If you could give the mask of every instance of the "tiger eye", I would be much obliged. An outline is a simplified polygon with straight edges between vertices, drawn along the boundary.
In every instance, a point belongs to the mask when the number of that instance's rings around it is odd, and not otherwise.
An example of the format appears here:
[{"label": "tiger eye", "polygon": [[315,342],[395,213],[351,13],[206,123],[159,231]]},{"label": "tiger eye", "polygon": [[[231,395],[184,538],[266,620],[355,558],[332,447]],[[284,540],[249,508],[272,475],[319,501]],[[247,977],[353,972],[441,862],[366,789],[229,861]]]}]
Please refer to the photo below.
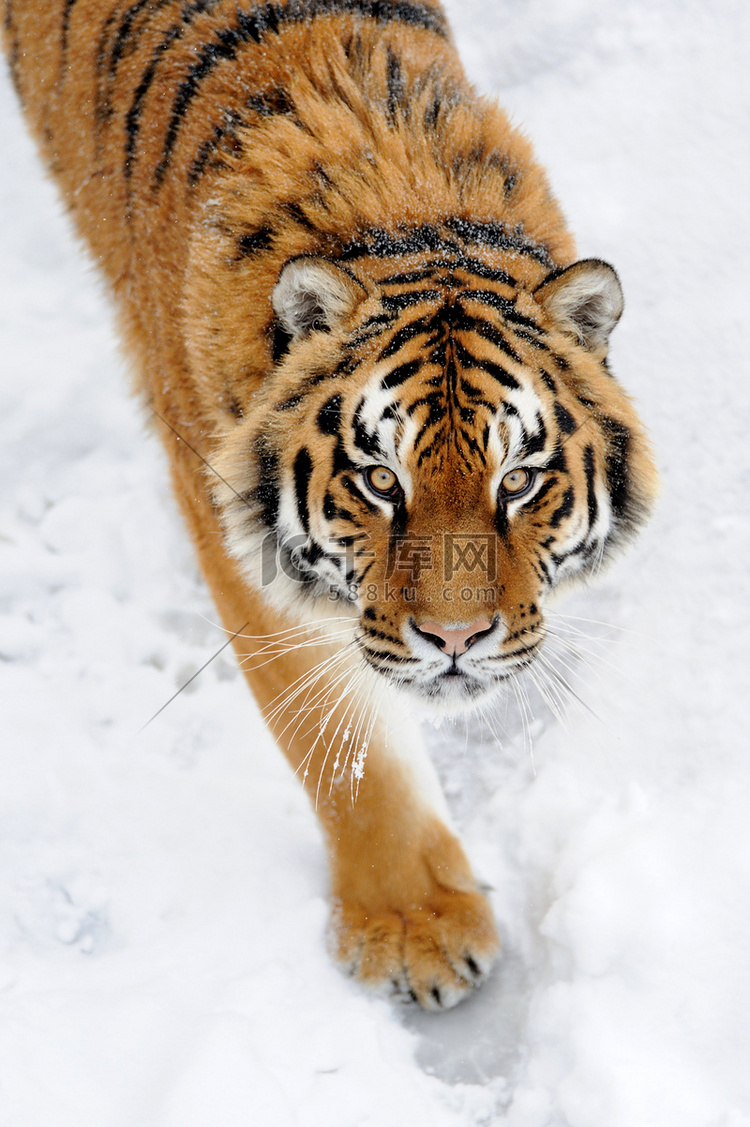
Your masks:
[{"label": "tiger eye", "polygon": [[536,471],[524,468],[519,468],[508,472],[503,478],[501,484],[501,488],[506,495],[512,497],[517,497],[522,495],[529,491],[535,479]]},{"label": "tiger eye", "polygon": [[372,492],[381,497],[391,498],[399,491],[399,483],[396,474],[387,467],[383,466],[373,466],[364,471],[364,479]]}]

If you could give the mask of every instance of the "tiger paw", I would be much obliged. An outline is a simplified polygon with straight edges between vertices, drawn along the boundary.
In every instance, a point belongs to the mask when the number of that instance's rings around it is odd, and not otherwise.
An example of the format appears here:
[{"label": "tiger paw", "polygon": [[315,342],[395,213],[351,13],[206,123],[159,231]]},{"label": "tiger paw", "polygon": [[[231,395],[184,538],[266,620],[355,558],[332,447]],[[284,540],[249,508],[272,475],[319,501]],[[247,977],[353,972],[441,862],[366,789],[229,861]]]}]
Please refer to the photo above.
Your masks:
[{"label": "tiger paw", "polygon": [[330,939],[333,957],[350,974],[367,987],[405,1002],[416,1002],[429,1011],[446,1009],[455,1005],[480,986],[487,977],[499,951],[497,932],[488,902],[481,893],[441,890],[423,907],[401,910],[385,907],[369,912],[359,906],[338,904],[332,913]]}]

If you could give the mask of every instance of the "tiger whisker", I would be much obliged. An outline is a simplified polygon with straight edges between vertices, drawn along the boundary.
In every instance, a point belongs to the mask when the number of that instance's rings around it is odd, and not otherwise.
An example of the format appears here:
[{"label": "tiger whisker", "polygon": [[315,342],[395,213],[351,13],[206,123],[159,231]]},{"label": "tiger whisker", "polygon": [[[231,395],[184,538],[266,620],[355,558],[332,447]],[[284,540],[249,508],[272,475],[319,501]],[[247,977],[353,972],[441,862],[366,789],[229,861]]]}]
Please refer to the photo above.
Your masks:
[{"label": "tiger whisker", "polygon": [[602,719],[590,705],[581,697],[560,672],[559,670],[555,669],[544,655],[539,655],[539,662],[547,671],[561,689],[587,713],[601,723]]},{"label": "tiger whisker", "polygon": [[[332,694],[342,680],[348,676],[349,680],[339,692],[336,700],[329,710],[317,724],[318,734],[299,766],[295,774],[304,768],[303,779],[307,778],[309,767],[318,743],[322,738],[325,747],[324,735],[331,717],[351,690],[362,673],[361,667],[353,670],[346,670],[332,683],[328,687],[322,704],[317,707],[316,711],[324,711],[327,707]],[[326,752],[321,767],[316,793],[315,808],[317,809],[320,789],[322,778],[332,745],[340,729],[349,707],[348,705],[344,714],[337,727],[331,742],[326,748]],[[314,706],[305,712],[308,716]],[[312,725],[309,731],[313,731],[316,725]]]},{"label": "tiger whisker", "polygon": [[630,634],[639,639],[653,641],[652,637],[643,631],[639,631],[608,622],[562,612],[558,611],[548,610],[545,615],[549,618],[554,617],[566,623],[582,622],[591,625],[599,626],[611,631],[616,634]]},{"label": "tiger whisker", "polygon": [[633,681],[632,674],[625,668],[598,653],[587,653],[583,647],[584,643],[580,640],[571,640],[550,630],[550,649],[556,654],[556,647],[561,647],[570,658],[591,671],[599,680],[604,681],[605,679],[600,667],[604,666],[616,673],[620,677]]},{"label": "tiger whisker", "polygon": [[[303,722],[313,711],[320,712],[326,709],[332,693],[342,681],[352,674],[351,668],[345,668],[336,675],[334,679],[326,684],[309,703],[305,702],[289,723],[287,729],[296,717],[302,715],[291,739],[294,739]],[[330,717],[336,709],[336,703],[331,708],[329,715],[313,724],[305,733],[306,736],[318,726],[319,733],[324,730]],[[311,750],[306,757],[310,756]]]},{"label": "tiger whisker", "polygon": [[[268,664],[289,653],[293,653],[308,648],[314,648],[324,645],[329,642],[337,642],[349,636],[349,630],[327,635],[325,638],[313,639],[307,641],[299,642],[283,647],[277,644],[273,647],[266,647],[252,654],[246,655],[239,663],[242,668],[251,668],[255,670],[263,668]],[[250,665],[259,657],[266,657],[265,661]]]},{"label": "tiger whisker", "polygon": [[[359,795],[359,789],[364,770],[364,764],[368,751],[377,718],[375,703],[371,698],[367,705],[369,712],[369,718],[359,755],[360,755],[358,766],[360,768],[356,775],[356,785],[352,798],[355,803]],[[352,775],[354,778],[355,771],[353,766]]]},{"label": "tiger whisker", "polygon": [[[352,744],[353,758],[350,779],[351,799],[354,804],[358,795],[365,761],[375,721],[375,716],[372,685],[370,685],[366,698],[361,702],[360,715],[355,730]],[[363,728],[364,732],[359,750],[357,748]],[[365,713],[368,717],[365,722]]]},{"label": "tiger whisker", "polygon": [[[263,642],[286,635],[295,635],[315,629],[321,629],[331,623],[344,622],[356,624],[356,620],[353,615],[336,615],[296,624],[278,631],[260,635],[240,633],[236,636],[250,640]],[[209,624],[219,629],[223,629],[222,625],[214,621],[204,614],[200,612],[199,617]]]},{"label": "tiger whisker", "polygon": [[[315,695],[311,697],[314,687],[314,683],[310,683],[309,689],[302,704],[296,709],[293,719],[300,717],[298,724],[291,736],[291,740],[295,739],[306,717],[310,715],[314,710],[320,712],[326,710],[332,692],[350,670],[345,668],[336,673],[333,681],[328,681]],[[333,672],[335,666],[332,662],[329,667],[318,674],[314,682],[319,681],[321,676]],[[327,719],[314,723],[304,732],[305,737],[322,723],[327,723]],[[351,656],[346,649],[341,655],[347,657]]]},{"label": "tiger whisker", "polygon": [[325,658],[299,676],[292,684],[288,686],[271,701],[264,711],[267,722],[271,722],[303,692],[314,685],[325,672],[339,662],[344,660],[347,655],[347,646],[343,649]]},{"label": "tiger whisker", "polygon": [[532,668],[530,667],[527,672],[535,687],[552,713],[565,730],[569,731],[565,708],[565,699],[557,685],[550,679],[547,671],[542,667]]},{"label": "tiger whisker", "polygon": [[534,776],[536,776],[536,770],[530,726],[528,697],[525,697],[521,683],[517,678],[513,678],[510,682],[518,703],[522,722],[522,732],[528,752]]},{"label": "tiger whisker", "polygon": [[[354,672],[352,677],[345,687],[339,699],[331,710],[331,714],[348,693],[351,697],[351,701],[346,706],[328,747],[320,770],[317,787],[315,805],[317,809],[321,789],[326,766],[333,746],[343,725],[347,725],[344,731],[344,743],[349,737],[350,725],[348,721],[348,717],[357,704],[357,692],[362,681],[366,675],[366,670],[361,667]],[[340,752],[338,752],[332,769],[329,782],[328,795],[332,793],[336,773],[338,768]]]}]

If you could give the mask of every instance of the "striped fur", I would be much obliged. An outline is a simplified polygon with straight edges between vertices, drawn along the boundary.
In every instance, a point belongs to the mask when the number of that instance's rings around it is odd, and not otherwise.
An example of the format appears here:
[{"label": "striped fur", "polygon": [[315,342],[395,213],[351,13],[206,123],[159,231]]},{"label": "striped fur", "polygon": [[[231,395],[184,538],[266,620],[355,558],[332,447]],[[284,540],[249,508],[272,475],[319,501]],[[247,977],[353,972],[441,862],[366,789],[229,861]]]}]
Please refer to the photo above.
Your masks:
[{"label": "striped fur", "polygon": [[554,587],[588,578],[633,536],[648,513],[655,484],[649,449],[633,407],[606,364],[608,338],[623,305],[613,268],[596,260],[575,263],[573,242],[533,154],[496,105],[476,95],[465,79],[441,8],[424,0],[4,0],[4,42],[18,96],[76,225],[109,282],[140,389],[159,420],[177,492],[206,575],[251,685],[283,750],[315,800],[329,847],[335,908],[334,954],[364,981],[435,1008],[455,1003],[484,978],[497,950],[495,926],[410,733],[386,736],[417,698],[433,709],[469,707],[534,660],[545,640],[544,606]]}]

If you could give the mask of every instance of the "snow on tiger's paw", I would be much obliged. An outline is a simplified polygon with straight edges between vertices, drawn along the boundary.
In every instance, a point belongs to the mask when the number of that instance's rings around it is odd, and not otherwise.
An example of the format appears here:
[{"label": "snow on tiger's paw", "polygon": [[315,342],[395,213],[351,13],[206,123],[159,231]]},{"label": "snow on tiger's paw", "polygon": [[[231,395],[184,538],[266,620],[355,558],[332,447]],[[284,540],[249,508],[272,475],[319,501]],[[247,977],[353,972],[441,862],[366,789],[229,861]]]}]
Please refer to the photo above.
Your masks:
[{"label": "snow on tiger's paw", "polygon": [[369,911],[358,905],[337,904],[331,916],[330,945],[334,959],[350,974],[367,987],[401,1001],[417,1003],[426,1009],[435,1011],[453,1007],[485,982],[499,951],[497,932],[488,902],[481,893],[440,890],[425,906],[402,909],[384,907]]}]

